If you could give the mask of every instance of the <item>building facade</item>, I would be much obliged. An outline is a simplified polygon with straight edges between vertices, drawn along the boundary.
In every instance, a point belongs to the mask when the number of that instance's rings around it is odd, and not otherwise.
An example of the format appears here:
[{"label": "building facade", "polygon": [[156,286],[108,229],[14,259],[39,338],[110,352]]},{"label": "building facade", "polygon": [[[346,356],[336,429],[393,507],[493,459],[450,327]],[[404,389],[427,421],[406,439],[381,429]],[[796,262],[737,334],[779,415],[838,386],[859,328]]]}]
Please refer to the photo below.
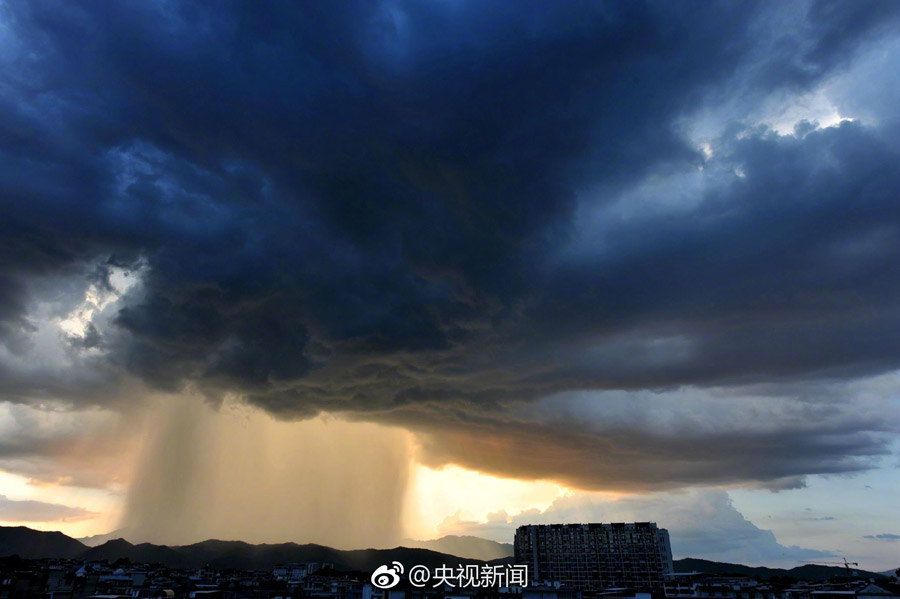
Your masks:
[{"label": "building facade", "polygon": [[529,565],[531,580],[557,582],[587,591],[595,591],[618,587],[637,589],[661,589],[666,575],[673,572],[672,554],[668,531],[651,522],[638,523],[525,525],[518,528],[515,537],[515,555],[517,563]]}]

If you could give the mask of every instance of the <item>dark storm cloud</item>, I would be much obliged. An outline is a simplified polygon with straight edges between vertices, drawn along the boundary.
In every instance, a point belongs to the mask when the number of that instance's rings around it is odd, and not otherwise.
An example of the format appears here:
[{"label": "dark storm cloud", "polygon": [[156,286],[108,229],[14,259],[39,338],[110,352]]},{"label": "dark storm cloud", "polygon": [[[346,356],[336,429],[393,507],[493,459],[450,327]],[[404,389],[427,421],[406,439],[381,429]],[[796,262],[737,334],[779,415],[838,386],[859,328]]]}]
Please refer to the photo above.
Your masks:
[{"label": "dark storm cloud", "polygon": [[[544,329],[547,337],[565,333],[584,339],[578,349],[591,363],[573,353],[564,357],[572,373],[587,378],[599,376],[612,387],[645,387],[726,379],[759,380],[816,373],[863,374],[895,368],[900,352],[893,340],[898,330],[900,226],[896,192],[900,187],[900,151],[886,138],[853,122],[795,137],[764,131],[726,140],[715,149],[724,168],[741,171],[705,191],[700,205],[688,211],[609,225],[601,223],[603,249],[592,256],[582,249],[550,274],[528,322]],[[669,343],[665,356],[650,351],[647,342]]]},{"label": "dark storm cloud", "polygon": [[[772,94],[805,93],[846,66],[896,24],[899,5],[820,2],[787,8],[775,4],[547,3],[118,3],[13,2],[4,10],[0,154],[3,217],[0,221],[0,338],[13,357],[25,355],[36,325],[30,306],[51,294],[61,315],[84,288],[53,289],[74,277],[107,288],[115,268],[141,274],[114,310],[68,348],[86,367],[39,378],[13,360],[4,362],[3,396],[18,401],[54,395],[86,403],[111,402],[115,392],[97,390],[133,375],[162,391],[196,389],[214,398],[229,391],[286,418],[327,411],[406,425],[420,432],[431,457],[523,476],[558,477],[588,487],[763,481],[774,487],[796,485],[804,473],[857,471],[885,452],[886,423],[848,414],[842,428],[744,432],[720,438],[691,431],[670,439],[637,427],[621,434],[569,427],[526,406],[564,391],[663,388],[864,376],[897,368],[900,214],[894,200],[900,182],[895,118],[817,130],[808,124],[789,137],[743,126],[741,110]],[[694,174],[701,165],[710,176],[687,209],[639,211],[624,219],[617,208],[655,179],[674,177],[671,188],[656,195],[680,195],[678,173]],[[706,158],[683,129],[692,115],[727,99],[737,112]]]},{"label": "dark storm cloud", "polygon": [[[554,478],[581,489],[647,491],[699,484],[743,483],[753,480],[772,490],[802,487],[807,474],[852,473],[872,467],[878,457],[890,455],[889,434],[897,427],[885,421],[878,406],[861,401],[851,407],[826,401],[799,402],[795,397],[767,397],[719,389],[685,389],[668,392],[584,392],[551,396],[523,409],[510,408],[498,413],[438,409],[421,437],[424,453],[433,465],[456,461],[477,466],[483,471],[526,478],[541,478],[551,471]],[[415,422],[423,417],[396,409],[391,415],[394,420]],[[868,392],[865,388],[853,387],[845,391],[848,398]]]}]

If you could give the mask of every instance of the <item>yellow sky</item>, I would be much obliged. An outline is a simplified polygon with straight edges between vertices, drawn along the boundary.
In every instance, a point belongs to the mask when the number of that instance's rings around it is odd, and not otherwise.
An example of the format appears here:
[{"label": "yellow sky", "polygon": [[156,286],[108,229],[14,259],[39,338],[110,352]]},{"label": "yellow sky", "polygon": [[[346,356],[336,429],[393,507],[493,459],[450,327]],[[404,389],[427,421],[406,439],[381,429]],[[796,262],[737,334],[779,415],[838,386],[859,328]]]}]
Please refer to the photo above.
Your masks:
[{"label": "yellow sky", "polygon": [[412,478],[408,493],[405,520],[408,536],[425,540],[454,532],[440,526],[447,518],[455,517],[463,521],[486,521],[489,514],[504,510],[509,516],[531,509],[545,509],[557,498],[569,492],[565,487],[546,481],[525,481],[495,477],[456,466],[434,469],[416,464],[412,470]]},{"label": "yellow sky", "polygon": [[33,522],[27,521],[6,521],[0,520],[0,524],[7,526],[16,526],[20,525],[39,530],[59,530],[72,537],[81,537],[108,532],[115,529],[120,516],[124,494],[122,488],[106,489],[90,489],[60,485],[44,484],[35,484],[25,477],[0,471],[0,494],[10,500],[19,501],[29,500],[60,504],[85,509],[91,512],[96,512],[96,516],[88,519],[73,521]]}]

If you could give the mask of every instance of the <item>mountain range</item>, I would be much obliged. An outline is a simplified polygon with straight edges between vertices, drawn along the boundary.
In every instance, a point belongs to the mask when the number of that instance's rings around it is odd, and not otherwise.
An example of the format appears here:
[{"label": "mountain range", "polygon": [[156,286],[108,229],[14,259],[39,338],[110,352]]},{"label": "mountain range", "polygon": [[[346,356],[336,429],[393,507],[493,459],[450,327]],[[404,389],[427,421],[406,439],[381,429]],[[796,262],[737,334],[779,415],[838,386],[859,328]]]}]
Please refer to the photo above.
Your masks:
[{"label": "mountain range", "polygon": [[[169,546],[146,543],[133,544],[121,538],[107,540],[93,547],[58,532],[43,532],[24,527],[0,527],[0,557],[15,555],[25,558],[70,558],[91,561],[113,561],[124,558],[133,562],[160,563],[170,567],[190,568],[208,565],[216,568],[269,569],[280,563],[331,562],[337,570],[373,571],[380,565],[396,561],[406,564],[420,564],[430,568],[445,565],[512,562],[511,545],[478,538],[449,536],[431,541],[409,541],[420,546],[387,549],[340,550],[320,545],[288,543],[255,545],[239,541],[209,540],[189,545]],[[845,568],[810,564],[788,569],[756,567],[691,558],[675,560],[675,571],[680,572],[704,572],[712,574],[735,574],[767,579],[775,577],[790,577],[815,581],[845,575]],[[878,578],[885,576],[881,573],[856,570],[860,576]],[[468,557],[476,552],[484,558]],[[458,556],[457,552],[465,552],[468,556]]]},{"label": "mountain range", "polygon": [[147,543],[133,544],[121,538],[109,540],[92,548],[59,532],[42,532],[23,527],[0,527],[0,557],[15,555],[25,558],[70,558],[88,560],[113,561],[124,558],[135,562],[160,563],[170,567],[186,568],[207,565],[217,568],[270,569],[279,563],[304,562],[331,562],[336,569],[371,571],[383,564],[398,561],[407,564],[421,564],[432,569],[441,565],[499,563],[512,560],[508,556],[494,560],[472,559],[420,548],[400,547],[389,549],[340,550],[320,545],[288,543],[255,545],[239,541],[209,540],[194,544],[172,547]]},{"label": "mountain range", "polygon": [[[800,580],[819,581],[826,580],[832,577],[846,575],[846,568],[839,566],[829,566],[813,564],[805,564],[789,569],[763,567],[726,563],[694,558],[684,558],[675,561],[675,572],[703,572],[711,574],[728,575],[739,575],[766,580],[778,577],[790,577]],[[850,570],[860,577],[878,578],[885,578],[885,574],[856,569]]]},{"label": "mountain range", "polygon": [[[513,557],[513,546],[509,543],[503,543],[472,536],[464,536],[448,535],[437,539],[423,541],[410,539],[405,539],[401,542],[404,547],[426,549],[440,553],[478,560],[486,561]],[[107,533],[80,538],[77,540],[89,547],[95,547],[116,539],[123,539],[134,541],[131,530],[123,528]]]},{"label": "mountain range", "polygon": [[462,536],[448,535],[437,539],[421,541],[406,539],[402,542],[405,546],[430,550],[457,556],[487,561],[514,557],[513,545],[509,543],[500,543],[495,541],[472,536]]}]

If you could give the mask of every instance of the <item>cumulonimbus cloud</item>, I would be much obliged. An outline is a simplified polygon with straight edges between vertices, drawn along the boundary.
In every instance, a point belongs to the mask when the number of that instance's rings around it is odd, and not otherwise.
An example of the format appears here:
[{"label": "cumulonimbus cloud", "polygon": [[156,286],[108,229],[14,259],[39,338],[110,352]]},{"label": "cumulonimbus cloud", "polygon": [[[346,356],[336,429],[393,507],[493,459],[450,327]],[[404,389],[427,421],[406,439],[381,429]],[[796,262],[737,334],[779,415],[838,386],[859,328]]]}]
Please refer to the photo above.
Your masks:
[{"label": "cumulonimbus cloud", "polygon": [[[898,122],[885,101],[853,96],[879,117],[820,126],[806,122],[787,135],[745,118],[760,101],[813,93],[839,76],[852,78],[854,62],[879,48],[898,59],[887,36],[900,11],[894,3],[811,3],[790,12],[774,4],[674,6],[665,2],[575,5],[350,3],[326,9],[277,3],[216,8],[188,1],[161,6],[10,3],[4,15],[0,158],[0,288],[0,392],[5,400],[32,404],[53,399],[80,406],[127,406],[135,380],[155,391],[238,396],[283,418],[307,418],[322,412],[406,426],[419,434],[426,460],[461,463],[508,475],[559,479],[582,487],[661,488],[728,482],[795,487],[805,474],[859,471],[884,455],[892,423],[840,407],[842,384],[900,368],[897,253],[900,247]],[[642,425],[614,435],[602,410],[590,420],[564,419],[543,408],[569,393],[592,390],[591,402],[614,407],[612,392],[664,391],[659,400],[684,403],[676,420],[686,422],[694,403],[674,391],[729,393],[736,388],[808,407],[815,415],[839,414],[818,428],[791,414],[780,430],[738,430],[726,435],[688,428],[673,436]],[[89,325],[51,352],[47,323],[70,318],[92,288],[97,298]],[[838,381],[812,403],[802,381]],[[129,273],[140,283],[116,289],[115,272]],[[723,113],[727,114],[706,134],[702,115]],[[641,401],[647,421],[659,403]]]}]

